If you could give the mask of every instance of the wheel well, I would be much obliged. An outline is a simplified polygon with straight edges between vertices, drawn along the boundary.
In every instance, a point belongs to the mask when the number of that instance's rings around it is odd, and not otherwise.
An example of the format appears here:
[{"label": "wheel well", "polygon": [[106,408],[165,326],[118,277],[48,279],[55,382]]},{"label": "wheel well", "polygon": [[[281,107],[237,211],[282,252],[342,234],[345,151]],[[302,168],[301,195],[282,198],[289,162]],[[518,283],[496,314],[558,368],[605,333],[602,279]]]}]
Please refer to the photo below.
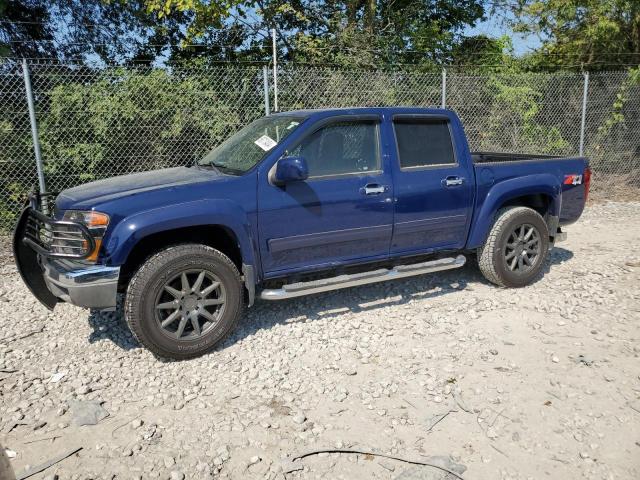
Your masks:
[{"label": "wheel well", "polygon": [[509,206],[521,206],[528,207],[538,212],[546,221],[546,215],[548,214],[552,199],[551,197],[545,194],[533,194],[517,197],[509,200],[499,207],[502,208]]},{"label": "wheel well", "polygon": [[136,244],[129,254],[120,271],[118,291],[122,292],[126,291],[129,281],[141,265],[150,257],[159,251],[171,245],[187,243],[195,243],[207,245],[220,251],[229,257],[239,270],[242,271],[242,257],[238,241],[234,233],[226,227],[219,225],[203,225],[169,230],[156,233],[143,238]]}]

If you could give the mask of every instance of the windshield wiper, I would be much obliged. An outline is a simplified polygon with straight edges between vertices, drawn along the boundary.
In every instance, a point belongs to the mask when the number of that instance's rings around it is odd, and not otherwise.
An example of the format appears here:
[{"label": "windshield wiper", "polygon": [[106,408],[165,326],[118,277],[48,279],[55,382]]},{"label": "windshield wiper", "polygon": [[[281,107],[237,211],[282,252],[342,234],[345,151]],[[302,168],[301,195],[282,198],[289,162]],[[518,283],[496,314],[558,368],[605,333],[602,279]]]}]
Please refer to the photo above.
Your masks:
[{"label": "windshield wiper", "polygon": [[197,162],[193,165],[197,168],[200,169],[215,170],[219,170],[213,165],[208,163],[206,164],[202,164]]},{"label": "windshield wiper", "polygon": [[205,165],[209,165],[209,166],[214,168],[225,174],[236,175],[241,175],[245,173],[245,171],[240,169],[236,169],[231,167],[226,166],[226,165],[214,162]]}]

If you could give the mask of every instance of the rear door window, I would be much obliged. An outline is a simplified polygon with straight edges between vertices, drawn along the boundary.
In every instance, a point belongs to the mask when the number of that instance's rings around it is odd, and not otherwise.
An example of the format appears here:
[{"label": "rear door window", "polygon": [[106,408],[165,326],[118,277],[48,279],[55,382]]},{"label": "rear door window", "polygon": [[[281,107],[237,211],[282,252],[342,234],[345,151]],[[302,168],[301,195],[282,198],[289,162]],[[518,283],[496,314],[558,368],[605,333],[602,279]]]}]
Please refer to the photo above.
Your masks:
[{"label": "rear door window", "polygon": [[443,119],[415,118],[394,118],[394,128],[397,144],[400,166],[402,168],[428,167],[442,165],[452,165],[456,163],[448,121]]}]

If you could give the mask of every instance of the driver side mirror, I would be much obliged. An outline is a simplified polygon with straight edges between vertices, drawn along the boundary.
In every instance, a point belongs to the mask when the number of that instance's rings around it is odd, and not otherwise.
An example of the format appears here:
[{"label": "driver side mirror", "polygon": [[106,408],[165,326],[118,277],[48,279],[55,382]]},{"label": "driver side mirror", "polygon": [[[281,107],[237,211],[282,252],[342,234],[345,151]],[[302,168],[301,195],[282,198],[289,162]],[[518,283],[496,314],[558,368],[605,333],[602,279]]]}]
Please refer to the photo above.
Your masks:
[{"label": "driver side mirror", "polygon": [[298,156],[293,156],[289,157],[282,157],[276,164],[275,171],[272,178],[272,182],[277,185],[283,185],[290,182],[307,180],[308,176],[308,167],[304,157]]}]

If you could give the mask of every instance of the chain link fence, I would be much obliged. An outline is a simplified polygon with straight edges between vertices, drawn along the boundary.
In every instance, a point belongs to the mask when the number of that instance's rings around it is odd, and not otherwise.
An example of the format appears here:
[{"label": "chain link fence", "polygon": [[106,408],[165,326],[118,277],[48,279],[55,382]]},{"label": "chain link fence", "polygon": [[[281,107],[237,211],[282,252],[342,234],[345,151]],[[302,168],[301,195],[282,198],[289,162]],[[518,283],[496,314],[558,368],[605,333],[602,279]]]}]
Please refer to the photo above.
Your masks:
[{"label": "chain link fence", "polygon": [[[33,61],[29,66],[47,187],[52,192],[97,179],[139,171],[191,164],[242,126],[265,113],[265,88],[263,67],[227,65],[199,67],[98,67]],[[283,67],[278,72],[279,109],[361,106],[443,106],[456,111],[463,121],[472,150],[504,151],[568,155],[579,154],[585,75],[570,73],[548,74],[501,74],[473,75],[463,72],[429,73],[402,71],[344,70],[320,67]],[[588,85],[584,135],[584,154],[590,157],[594,173],[593,192],[602,198],[640,198],[640,86],[625,72],[591,74]],[[29,190],[38,183],[24,79],[20,61],[7,59],[0,66],[0,230],[10,230]],[[266,87],[273,101],[273,85]]]}]

